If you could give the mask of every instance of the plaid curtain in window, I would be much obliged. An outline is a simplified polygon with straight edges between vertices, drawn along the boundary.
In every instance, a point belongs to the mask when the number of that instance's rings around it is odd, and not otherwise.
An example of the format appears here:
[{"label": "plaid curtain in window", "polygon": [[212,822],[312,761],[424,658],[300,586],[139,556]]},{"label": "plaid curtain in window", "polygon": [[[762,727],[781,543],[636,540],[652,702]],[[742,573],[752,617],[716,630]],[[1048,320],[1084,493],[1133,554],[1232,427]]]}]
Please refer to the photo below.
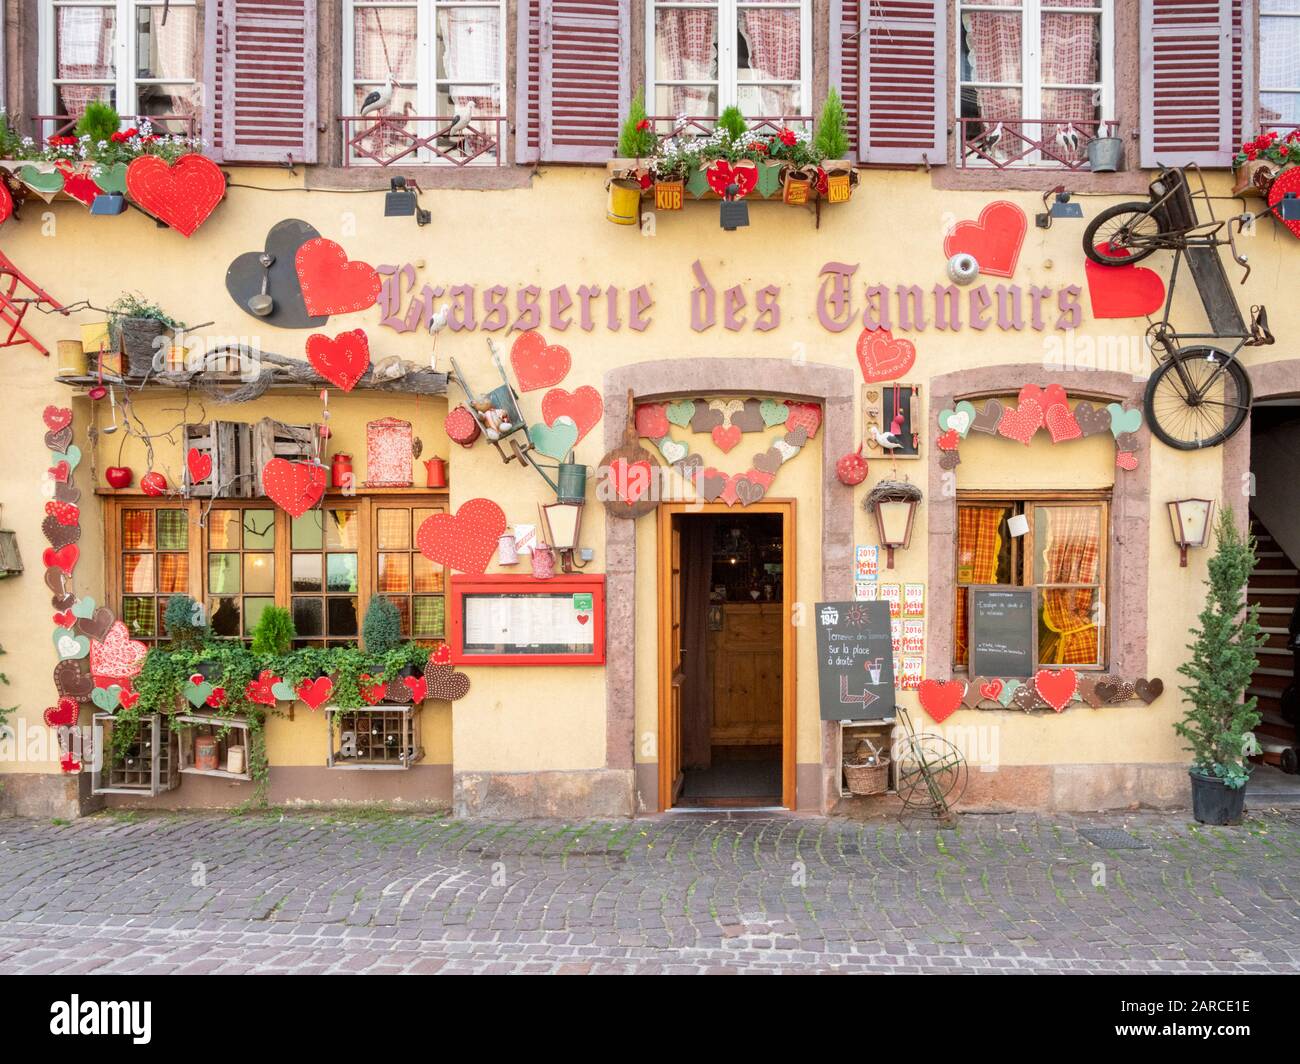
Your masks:
[{"label": "plaid curtain in window", "polygon": [[440,598],[414,598],[413,603],[413,621],[412,634],[414,638],[442,637],[445,630],[445,601]]},{"label": "plaid curtain in window", "polygon": [[[58,43],[56,75],[59,79],[108,80],[114,78],[115,9],[86,7],[82,8],[61,8],[57,9]],[[111,91],[108,86],[78,85],[64,85],[59,88],[63,111],[70,117],[80,118],[89,102],[98,99],[108,99]],[[120,107],[125,101],[118,101]]]},{"label": "plaid curtain in window", "polygon": [[[498,78],[497,64],[500,48],[500,26],[497,10],[493,9],[443,9],[438,12],[439,35],[443,43],[445,74],[448,79],[470,82],[492,82]],[[495,114],[498,105],[490,88],[482,85],[453,85],[448,88],[457,114]]]},{"label": "plaid curtain in window", "polygon": [[[712,8],[697,9],[660,9],[656,16],[656,45],[659,55],[659,64],[666,80],[677,80],[716,81],[714,70],[717,11]],[[674,117],[680,114],[698,115],[709,113],[715,106],[712,88],[700,86],[671,86],[670,91],[670,111]]]},{"label": "plaid curtain in window", "polygon": [[963,665],[968,662],[967,631],[967,593],[963,584],[995,584],[998,579],[998,563],[1002,548],[1001,529],[1006,511],[1004,507],[986,507],[964,506],[958,508],[957,557],[957,584],[955,610],[955,663]]},{"label": "plaid curtain in window", "polygon": [[[739,29],[747,44],[751,69],[760,80],[793,81],[800,77],[799,12],[787,10],[764,11],[748,9],[740,13]],[[763,115],[779,115],[783,113],[790,98],[790,88],[773,86],[759,90]]]},{"label": "plaid curtain in window", "polygon": [[[1044,564],[1044,582],[1097,584],[1099,576],[1100,548],[1100,522],[1098,509],[1083,507],[1048,508],[1048,540],[1041,548]],[[1099,660],[1099,629],[1094,619],[1095,589],[1043,589],[1042,596],[1042,621],[1053,634],[1040,648],[1040,662],[1053,664],[1091,664]]]}]

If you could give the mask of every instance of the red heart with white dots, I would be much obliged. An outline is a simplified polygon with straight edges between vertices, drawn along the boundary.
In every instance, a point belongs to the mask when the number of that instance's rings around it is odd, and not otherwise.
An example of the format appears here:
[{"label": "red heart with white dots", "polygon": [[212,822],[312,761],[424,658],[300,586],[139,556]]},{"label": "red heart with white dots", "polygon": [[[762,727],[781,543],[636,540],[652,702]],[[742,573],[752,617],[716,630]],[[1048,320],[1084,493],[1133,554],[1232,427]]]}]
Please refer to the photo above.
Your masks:
[{"label": "red heart with white dots", "polygon": [[52,431],[58,431],[71,423],[73,414],[71,409],[52,405],[44,407],[43,416],[44,424]]},{"label": "red heart with white dots", "polygon": [[417,530],[416,542],[423,555],[430,560],[461,572],[479,574],[485,571],[492,558],[507,524],[505,513],[497,504],[486,498],[475,498],[463,503],[454,514],[440,513],[427,518]]}]

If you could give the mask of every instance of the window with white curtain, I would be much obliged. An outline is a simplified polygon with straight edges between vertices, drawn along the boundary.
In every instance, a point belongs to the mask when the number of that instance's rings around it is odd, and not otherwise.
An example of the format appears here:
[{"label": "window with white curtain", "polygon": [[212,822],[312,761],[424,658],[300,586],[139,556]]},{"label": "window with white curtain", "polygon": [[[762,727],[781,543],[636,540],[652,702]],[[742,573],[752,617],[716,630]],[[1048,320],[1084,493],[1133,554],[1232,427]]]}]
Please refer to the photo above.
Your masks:
[{"label": "window with white curtain", "polygon": [[1259,125],[1264,128],[1279,126],[1289,128],[1300,126],[1300,0],[1260,0],[1259,45]]},{"label": "window with white curtain", "polygon": [[647,111],[660,116],[714,117],[727,106],[736,105],[748,118],[806,116],[811,105],[811,0],[719,0],[692,2],[647,0]]},{"label": "window with white curtain", "polygon": [[113,105],[128,124],[134,125],[139,117],[150,118],[158,132],[197,134],[202,95],[199,20],[195,0],[51,0],[42,0],[40,11],[41,113],[77,119],[92,100],[103,100]]},{"label": "window with white curtain", "polygon": [[[1055,154],[1077,158],[1099,129],[1099,123],[1114,119],[1113,0],[961,0],[958,6],[957,59],[959,66],[958,110],[964,149],[973,144],[990,159],[1001,160],[1018,157],[1027,147],[1025,139],[1047,144]],[[1032,153],[1023,162],[1043,161]]]},{"label": "window with white curtain", "polygon": [[[343,115],[360,115],[367,95],[395,82],[390,103],[369,117],[391,116],[385,127],[367,139],[366,147],[383,153],[385,147],[372,142],[387,135],[398,146],[404,141],[397,127],[405,125],[409,134],[426,135],[435,127],[410,121],[416,117],[450,119],[453,115],[472,120],[504,114],[506,41],[505,0],[344,0],[344,40]],[[405,162],[438,161],[423,155]],[[496,127],[479,123],[477,128],[494,132]]]}]

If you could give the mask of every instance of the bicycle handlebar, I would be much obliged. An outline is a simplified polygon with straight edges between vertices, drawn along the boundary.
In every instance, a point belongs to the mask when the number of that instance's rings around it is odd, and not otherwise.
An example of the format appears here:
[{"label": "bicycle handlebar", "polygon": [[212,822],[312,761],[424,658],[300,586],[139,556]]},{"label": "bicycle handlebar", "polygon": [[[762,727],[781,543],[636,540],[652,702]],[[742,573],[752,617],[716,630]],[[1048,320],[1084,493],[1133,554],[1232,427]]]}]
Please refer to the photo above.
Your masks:
[{"label": "bicycle handlebar", "polygon": [[[1247,256],[1240,254],[1238,250],[1232,225],[1228,223],[1227,229],[1231,253],[1234,260],[1246,269],[1239,283],[1245,283],[1251,271]],[[1248,213],[1242,213],[1235,218],[1238,233],[1243,232],[1247,223],[1253,224],[1256,217]]]}]

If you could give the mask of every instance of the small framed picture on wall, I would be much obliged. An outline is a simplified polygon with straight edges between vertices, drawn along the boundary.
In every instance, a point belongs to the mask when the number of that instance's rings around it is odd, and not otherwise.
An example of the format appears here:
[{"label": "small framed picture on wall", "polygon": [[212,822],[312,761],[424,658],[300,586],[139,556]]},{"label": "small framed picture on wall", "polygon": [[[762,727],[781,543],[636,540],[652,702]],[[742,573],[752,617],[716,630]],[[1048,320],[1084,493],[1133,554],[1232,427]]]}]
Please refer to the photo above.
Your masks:
[{"label": "small framed picture on wall", "polygon": [[922,431],[921,385],[898,382],[865,384],[862,389],[863,439],[868,455],[878,458],[887,456],[896,459],[920,459]]}]

